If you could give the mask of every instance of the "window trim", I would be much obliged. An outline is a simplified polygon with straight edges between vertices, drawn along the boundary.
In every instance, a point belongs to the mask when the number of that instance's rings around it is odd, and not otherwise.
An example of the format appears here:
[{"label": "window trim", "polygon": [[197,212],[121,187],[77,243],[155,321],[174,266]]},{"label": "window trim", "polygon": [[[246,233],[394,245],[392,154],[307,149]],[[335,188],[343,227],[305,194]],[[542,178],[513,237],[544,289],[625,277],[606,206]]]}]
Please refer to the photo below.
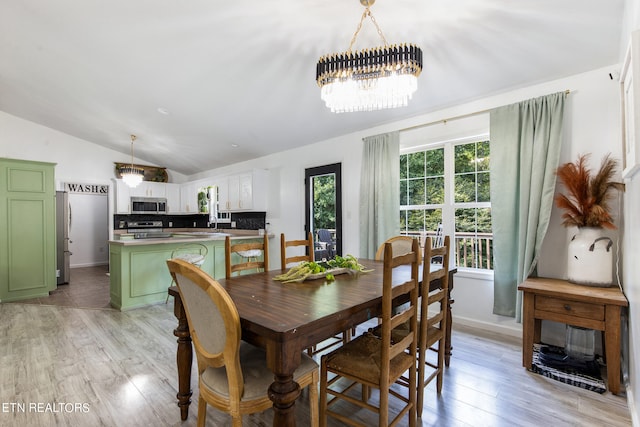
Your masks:
[{"label": "window trim", "polygon": [[[487,208],[491,209],[491,201],[487,202],[454,202],[455,188],[455,146],[486,141],[490,141],[490,135],[488,131],[474,135],[450,139],[408,147],[400,148],[400,155],[406,155],[414,153],[443,148],[444,166],[444,184],[445,188],[444,203],[440,204],[408,205],[401,205],[400,212],[409,210],[422,209],[427,210],[440,209],[442,214],[443,233],[453,236],[455,235],[455,209],[480,209]],[[460,267],[456,266],[458,273],[462,277],[467,277],[482,280],[492,280],[494,270],[483,268]],[[444,218],[452,218],[452,221],[445,221]],[[478,171],[473,172],[477,175]]]}]

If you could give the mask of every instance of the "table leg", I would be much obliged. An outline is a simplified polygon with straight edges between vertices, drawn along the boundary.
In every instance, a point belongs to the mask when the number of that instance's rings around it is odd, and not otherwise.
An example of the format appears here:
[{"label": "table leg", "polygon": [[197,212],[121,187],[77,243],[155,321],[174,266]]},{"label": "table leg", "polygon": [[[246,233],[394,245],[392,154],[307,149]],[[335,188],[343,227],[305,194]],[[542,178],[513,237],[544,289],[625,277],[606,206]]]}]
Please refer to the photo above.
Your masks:
[{"label": "table leg", "polygon": [[273,404],[274,416],[273,423],[273,427],[296,427],[295,412],[295,403],[301,392],[299,384],[294,381],[293,374],[301,362],[302,348],[292,341],[286,344],[280,343],[275,343],[267,344],[267,364],[274,374],[274,382],[269,386],[268,395]]},{"label": "table leg", "polygon": [[178,321],[178,326],[173,333],[177,338],[178,346],[176,358],[177,362],[178,378],[178,382],[179,388],[177,396],[178,402],[181,412],[181,420],[187,420],[192,393],[191,386],[192,344],[187,318],[179,295],[174,297],[174,314]]},{"label": "table leg", "polygon": [[448,275],[448,290],[447,301],[448,305],[447,310],[447,324],[445,334],[445,366],[449,368],[452,351],[452,342],[451,338],[452,332],[452,316],[451,305],[455,302],[452,297],[452,293],[454,286],[454,273],[450,271]]},{"label": "table leg", "polygon": [[605,319],[605,345],[608,383],[609,391],[614,394],[620,393],[620,351],[621,311],[620,306],[610,305],[606,305]]},{"label": "table leg", "polygon": [[293,380],[293,376],[282,376],[276,375],[275,380],[269,388],[269,397],[273,402],[274,415],[273,424],[274,427],[296,427],[295,414],[295,402],[300,394],[300,386]]},{"label": "table leg", "polygon": [[[523,360],[522,362],[524,367],[530,370],[532,367],[533,345],[534,341],[534,336],[536,333],[536,322],[534,318],[534,299],[535,297],[532,293],[524,292],[523,299],[523,315],[522,317],[523,323],[522,327],[523,331]],[[538,323],[538,329],[539,327],[539,321]]]},{"label": "table leg", "polygon": [[452,319],[451,304],[453,304],[454,300],[450,298],[451,289],[449,289],[449,296],[447,304],[448,304],[447,315],[447,322],[445,334],[445,366],[449,367],[452,351],[451,339],[452,325]]}]

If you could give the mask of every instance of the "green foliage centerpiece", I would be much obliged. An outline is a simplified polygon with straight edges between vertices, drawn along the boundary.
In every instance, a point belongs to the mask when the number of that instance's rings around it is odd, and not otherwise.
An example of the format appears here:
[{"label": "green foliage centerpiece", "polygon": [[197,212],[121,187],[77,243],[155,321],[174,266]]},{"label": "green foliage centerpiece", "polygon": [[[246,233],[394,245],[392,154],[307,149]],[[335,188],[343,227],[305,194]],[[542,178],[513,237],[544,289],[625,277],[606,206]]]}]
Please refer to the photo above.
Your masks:
[{"label": "green foliage centerpiece", "polygon": [[334,274],[338,274],[347,272],[352,273],[367,272],[372,270],[366,270],[364,266],[358,262],[357,258],[352,255],[341,256],[337,255],[336,257],[325,262],[303,262],[293,267],[284,273],[274,277],[274,280],[280,281],[284,283],[302,282],[307,279],[318,278],[324,276],[326,280],[330,282],[334,280]]}]

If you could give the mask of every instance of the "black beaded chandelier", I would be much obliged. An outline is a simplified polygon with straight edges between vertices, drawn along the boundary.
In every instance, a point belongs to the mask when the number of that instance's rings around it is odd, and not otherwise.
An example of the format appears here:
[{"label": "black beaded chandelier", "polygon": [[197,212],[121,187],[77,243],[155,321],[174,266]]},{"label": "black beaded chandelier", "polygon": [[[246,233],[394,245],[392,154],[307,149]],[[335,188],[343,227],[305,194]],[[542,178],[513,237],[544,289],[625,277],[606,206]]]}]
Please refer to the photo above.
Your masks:
[{"label": "black beaded chandelier", "polygon": [[[359,0],[365,9],[347,51],[323,56],[318,61],[316,73],[316,81],[321,90],[321,98],[332,111],[338,113],[342,112],[369,111],[406,106],[417,88],[417,78],[422,70],[422,49],[412,44],[389,45],[370,10],[375,0]],[[373,23],[385,46],[353,52],[352,49],[364,21],[368,16]]]}]

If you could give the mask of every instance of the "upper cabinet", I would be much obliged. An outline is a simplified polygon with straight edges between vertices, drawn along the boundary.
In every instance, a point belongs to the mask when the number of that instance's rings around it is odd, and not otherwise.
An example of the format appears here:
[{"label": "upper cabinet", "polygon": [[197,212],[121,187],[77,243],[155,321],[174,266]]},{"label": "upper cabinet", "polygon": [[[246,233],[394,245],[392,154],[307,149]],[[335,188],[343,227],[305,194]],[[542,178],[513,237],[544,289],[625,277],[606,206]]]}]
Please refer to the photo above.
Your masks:
[{"label": "upper cabinet", "polygon": [[167,198],[168,213],[177,213],[181,212],[180,194],[180,184],[143,181],[137,187],[131,188],[126,185],[121,179],[116,179],[116,205],[115,209],[117,214],[131,214],[131,208],[130,201],[131,197],[150,197]]},{"label": "upper cabinet", "polygon": [[130,201],[130,188],[120,179],[116,179],[115,182],[116,191],[115,194],[116,198],[115,203],[115,214],[129,214],[131,210]]},{"label": "upper cabinet", "polygon": [[230,212],[255,211],[267,211],[268,170],[253,170],[253,171],[220,178],[208,178],[182,184],[168,183],[161,183],[144,181],[134,188],[130,188],[120,179],[115,179],[116,197],[115,214],[131,214],[131,197],[162,197],[167,199],[168,213],[173,214],[192,214],[199,213],[198,196],[198,191],[211,185],[218,185],[219,210]]},{"label": "upper cabinet", "polygon": [[131,197],[152,197],[159,198],[166,197],[166,183],[153,182],[147,181],[142,181],[137,187],[131,188],[129,192]]},{"label": "upper cabinet", "polygon": [[197,182],[191,182],[180,185],[180,212],[185,213],[198,213],[198,203],[197,196],[199,185]]},{"label": "upper cabinet", "polygon": [[228,177],[216,181],[219,188],[219,202],[220,210],[225,211],[266,211],[267,205],[268,171],[264,170],[255,170],[251,172],[228,176]]},{"label": "upper cabinet", "polygon": [[167,204],[167,209],[169,214],[182,212],[181,209],[181,185],[174,183],[167,183],[165,185]]}]

